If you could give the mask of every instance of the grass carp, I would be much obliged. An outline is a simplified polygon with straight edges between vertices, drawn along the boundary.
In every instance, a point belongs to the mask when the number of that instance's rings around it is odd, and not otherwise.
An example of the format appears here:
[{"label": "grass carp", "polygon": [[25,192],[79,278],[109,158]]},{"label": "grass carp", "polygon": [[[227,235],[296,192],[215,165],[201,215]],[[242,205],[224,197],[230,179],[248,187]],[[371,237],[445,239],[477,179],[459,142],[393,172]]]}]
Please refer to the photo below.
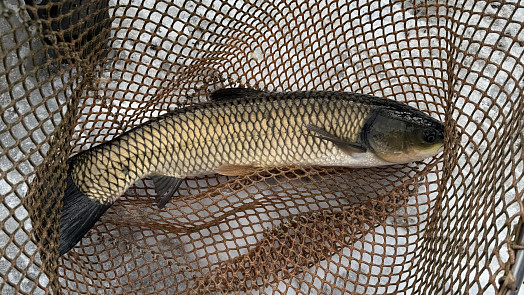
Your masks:
[{"label": "grass carp", "polygon": [[70,159],[60,227],[60,255],[66,253],[81,239],[107,209],[136,181],[148,176],[153,180],[160,208],[166,204],[173,196],[184,178],[215,173],[232,176],[246,174],[258,167],[298,166],[303,165],[360,167],[372,167],[417,161],[436,155],[442,150],[444,139],[444,125],[437,120],[410,106],[391,100],[356,93],[317,91],[273,93],[244,88],[232,88],[219,90],[211,94],[211,102],[174,110],[126,132],[116,138],[76,155]]}]

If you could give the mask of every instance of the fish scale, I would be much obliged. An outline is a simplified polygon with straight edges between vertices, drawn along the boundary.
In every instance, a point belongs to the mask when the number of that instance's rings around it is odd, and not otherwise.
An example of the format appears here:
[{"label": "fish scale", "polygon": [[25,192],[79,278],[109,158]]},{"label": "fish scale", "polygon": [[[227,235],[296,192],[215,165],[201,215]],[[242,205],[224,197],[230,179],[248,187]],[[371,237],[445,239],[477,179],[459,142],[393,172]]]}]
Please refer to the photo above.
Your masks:
[{"label": "fish scale", "polygon": [[[326,93],[321,96],[311,93],[303,93],[290,99],[282,95],[271,96],[263,95],[259,98],[246,101],[239,100],[226,102],[206,103],[201,106],[173,112],[171,116],[166,116],[125,133],[114,140],[104,144],[84,155],[79,155],[73,174],[77,176],[75,182],[81,191],[102,202],[112,202],[116,191],[122,193],[137,180],[152,174],[161,174],[177,177],[195,176],[213,172],[222,164],[252,165],[264,167],[290,165],[322,165],[325,155],[344,157],[339,151],[334,150],[331,143],[318,140],[308,135],[304,128],[305,123],[318,124],[340,134],[351,134],[347,141],[358,143],[359,132],[373,106],[351,101],[352,95],[340,93]],[[108,160],[133,172],[134,176],[124,185],[118,180],[117,171],[108,169]],[[339,111],[343,103],[355,105],[357,111],[352,114]],[[100,171],[106,171],[106,175],[95,175]],[[116,152],[113,147],[126,147]],[[98,189],[94,182],[99,182],[102,187]],[[337,121],[348,123],[336,125]],[[109,153],[116,158],[111,160]]]},{"label": "fish scale", "polygon": [[[227,175],[238,175],[249,172],[256,167],[271,167],[311,165],[331,166],[366,167],[386,165],[420,159],[434,155],[441,144],[424,147],[428,151],[417,154],[422,148],[410,138],[402,139],[404,132],[417,139],[425,128],[431,128],[443,132],[442,124],[419,111],[404,104],[363,94],[315,91],[310,92],[269,93],[248,89],[225,89],[212,94],[216,99],[210,102],[172,111],[131,130],[110,141],[76,155],[69,160],[68,185],[65,193],[61,229],[61,254],[65,252],[75,244],[113,202],[138,180],[145,177],[153,177],[157,192],[162,191],[170,198],[183,178],[215,173]],[[87,215],[90,222],[82,220],[82,214]],[[166,204],[169,199],[164,199],[158,203]],[[171,176],[174,180],[158,179]],[[94,208],[98,213],[91,213],[89,208]],[[392,159],[384,160],[391,155]]]}]

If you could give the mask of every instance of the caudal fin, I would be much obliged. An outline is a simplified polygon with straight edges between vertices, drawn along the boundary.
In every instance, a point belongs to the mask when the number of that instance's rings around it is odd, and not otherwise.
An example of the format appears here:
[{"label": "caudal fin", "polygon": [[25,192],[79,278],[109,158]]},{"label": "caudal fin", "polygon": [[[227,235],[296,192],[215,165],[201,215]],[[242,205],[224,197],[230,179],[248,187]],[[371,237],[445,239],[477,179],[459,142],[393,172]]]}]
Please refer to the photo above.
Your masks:
[{"label": "caudal fin", "polygon": [[63,255],[76,245],[93,226],[103,214],[112,204],[103,204],[91,199],[86,195],[82,193],[74,183],[69,172],[66,179],[67,185],[64,196],[60,228],[60,238],[59,251],[60,255]]}]

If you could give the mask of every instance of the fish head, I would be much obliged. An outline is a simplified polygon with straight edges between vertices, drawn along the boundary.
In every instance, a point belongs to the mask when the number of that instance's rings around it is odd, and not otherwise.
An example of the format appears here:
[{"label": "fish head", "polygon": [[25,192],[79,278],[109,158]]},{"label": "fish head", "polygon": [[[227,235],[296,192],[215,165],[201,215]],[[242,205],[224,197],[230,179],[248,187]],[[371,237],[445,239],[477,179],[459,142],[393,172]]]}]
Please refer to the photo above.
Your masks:
[{"label": "fish head", "polygon": [[362,140],[365,145],[380,158],[388,162],[395,163],[406,163],[414,161],[419,161],[434,156],[442,151],[444,143],[444,125],[439,121],[413,108],[405,105],[399,108],[387,108],[379,109],[370,116],[365,125],[362,134]]}]

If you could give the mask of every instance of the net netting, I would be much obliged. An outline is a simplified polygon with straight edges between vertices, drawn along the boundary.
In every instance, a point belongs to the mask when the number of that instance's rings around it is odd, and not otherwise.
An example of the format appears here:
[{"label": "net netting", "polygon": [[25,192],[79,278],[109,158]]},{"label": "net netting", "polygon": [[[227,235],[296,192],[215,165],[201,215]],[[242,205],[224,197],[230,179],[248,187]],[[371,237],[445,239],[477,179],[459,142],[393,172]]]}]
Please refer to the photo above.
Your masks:
[{"label": "net netting", "polygon": [[[216,293],[319,294],[375,293],[438,294],[498,293],[514,284],[510,270],[515,258],[514,236],[524,212],[523,148],[524,5],[522,1],[367,0],[351,1],[193,1],[113,0],[19,1],[7,0],[0,3],[0,275],[1,293],[130,294],[212,294]],[[163,209],[156,208],[154,186],[148,178],[138,182],[112,207],[74,249],[60,258],[58,254],[58,228],[67,157],[106,141],[173,108],[206,101],[213,90],[241,85],[271,91],[308,90],[336,90],[365,93],[405,102],[445,122],[447,130],[444,153],[427,161],[383,168],[357,169],[306,167],[277,167],[240,177],[210,176],[186,179],[172,201]]]}]

